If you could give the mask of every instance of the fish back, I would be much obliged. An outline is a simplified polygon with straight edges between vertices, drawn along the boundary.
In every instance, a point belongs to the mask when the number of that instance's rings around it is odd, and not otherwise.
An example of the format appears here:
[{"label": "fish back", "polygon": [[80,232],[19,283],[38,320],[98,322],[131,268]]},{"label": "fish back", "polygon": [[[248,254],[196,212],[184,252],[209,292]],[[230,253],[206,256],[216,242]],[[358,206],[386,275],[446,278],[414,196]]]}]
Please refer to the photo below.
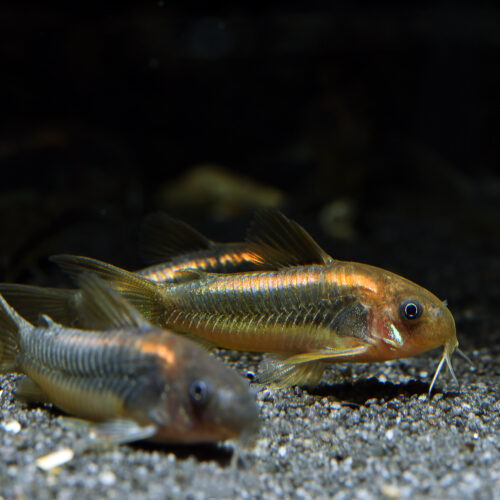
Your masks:
[{"label": "fish back", "polygon": [[32,380],[36,382],[51,401],[66,412],[92,420],[103,420],[126,416],[135,405],[135,400],[146,392],[161,390],[164,376],[158,359],[152,353],[144,353],[138,346],[138,335],[132,335],[128,332],[113,332],[108,333],[77,331],[54,324],[47,329],[41,328],[35,329],[31,335],[24,335],[21,341],[21,351],[20,362],[23,370]]}]

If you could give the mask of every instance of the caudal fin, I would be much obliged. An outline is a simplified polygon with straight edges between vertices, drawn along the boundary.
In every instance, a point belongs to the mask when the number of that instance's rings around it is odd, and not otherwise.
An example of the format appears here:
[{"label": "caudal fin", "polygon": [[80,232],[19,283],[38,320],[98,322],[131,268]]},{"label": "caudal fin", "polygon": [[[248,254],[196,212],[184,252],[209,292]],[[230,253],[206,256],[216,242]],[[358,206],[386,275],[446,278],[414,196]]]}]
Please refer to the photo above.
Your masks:
[{"label": "caudal fin", "polygon": [[31,327],[33,326],[17,314],[12,307],[11,307],[0,294],[0,373],[4,372],[15,371],[17,368],[17,363],[19,336],[22,329]]},{"label": "caudal fin", "polygon": [[66,326],[80,326],[80,321],[78,309],[79,290],[63,289],[6,283],[0,283],[0,292],[12,307],[24,318],[34,324],[37,323],[40,314],[45,314],[51,317],[53,320]]}]

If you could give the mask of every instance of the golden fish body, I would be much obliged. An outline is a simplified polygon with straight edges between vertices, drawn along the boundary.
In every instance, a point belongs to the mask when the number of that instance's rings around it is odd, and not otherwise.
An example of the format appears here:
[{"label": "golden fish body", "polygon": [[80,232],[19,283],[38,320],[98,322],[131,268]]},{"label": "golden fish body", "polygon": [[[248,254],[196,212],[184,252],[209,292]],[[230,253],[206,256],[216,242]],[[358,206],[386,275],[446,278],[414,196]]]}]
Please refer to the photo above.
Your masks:
[{"label": "golden fish body", "polygon": [[[243,273],[204,278],[161,289],[159,295],[164,302],[165,312],[155,321],[176,330],[196,335],[221,346],[234,349],[293,354],[310,353],[325,350],[341,351],[363,346],[362,351],[356,353],[354,361],[381,361],[414,355],[444,344],[451,339],[456,343],[455,327],[452,315],[442,301],[423,288],[397,275],[372,266],[351,262],[337,261],[333,264],[301,266],[274,271]],[[422,312],[415,318],[406,318],[402,309],[408,302]]]},{"label": "golden fish body", "polygon": [[[132,425],[122,426],[123,432],[117,441],[126,442],[130,440],[129,429],[135,432],[137,425],[146,430],[140,437],[165,442],[208,442],[234,438],[256,427],[257,413],[254,401],[244,381],[190,341],[169,332],[147,324],[136,312],[125,309],[122,319],[133,318],[134,325],[114,328],[104,332],[79,330],[62,326],[45,317],[43,326],[35,327],[18,316],[0,295],[0,370],[26,374],[32,382],[30,392],[42,400],[51,402],[67,413],[95,422],[123,421]],[[93,295],[90,308],[113,306],[100,284],[90,283],[84,293]],[[115,307],[110,315],[120,316]]]},{"label": "golden fish body", "polygon": [[101,262],[82,257],[60,256],[55,260],[71,273],[92,270],[110,282],[112,286],[131,301],[147,319],[153,322],[183,333],[194,335],[219,346],[234,349],[274,353],[278,358],[271,362],[261,380],[284,386],[300,383],[316,384],[321,378],[325,362],[365,362],[384,361],[415,355],[443,345],[445,350],[435,378],[445,360],[451,368],[450,355],[458,345],[453,317],[444,303],[427,290],[393,273],[369,265],[328,259],[325,263],[286,267],[278,270],[246,273],[207,275],[194,271],[180,283],[156,283]]}]

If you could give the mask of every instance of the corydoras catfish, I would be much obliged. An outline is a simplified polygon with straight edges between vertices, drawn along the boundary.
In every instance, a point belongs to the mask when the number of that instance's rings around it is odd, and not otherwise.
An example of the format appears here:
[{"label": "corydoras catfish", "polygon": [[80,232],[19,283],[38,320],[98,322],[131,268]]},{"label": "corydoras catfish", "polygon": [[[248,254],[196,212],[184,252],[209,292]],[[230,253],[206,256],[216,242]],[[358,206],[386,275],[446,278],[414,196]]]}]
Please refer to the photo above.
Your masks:
[{"label": "corydoras catfish", "polygon": [[154,264],[135,272],[149,279],[162,282],[174,282],[186,269],[217,273],[229,273],[271,269],[272,265],[259,256],[258,244],[253,241],[250,249],[248,239],[251,235],[247,236],[247,241],[241,242],[226,243],[214,242],[187,224],[162,212],[157,212],[146,217],[141,228],[140,244],[143,256]]},{"label": "corydoras catfish", "polygon": [[251,230],[252,240],[259,245],[259,258],[265,253],[266,260],[275,270],[227,274],[209,274],[196,271],[186,271],[179,283],[156,283],[137,275],[89,258],[65,255],[52,258],[67,271],[74,274],[89,270],[95,272],[131,301],[147,319],[155,323],[226,348],[262,352],[273,354],[261,381],[271,382],[276,386],[319,383],[326,362],[377,362],[412,356],[444,345],[443,355],[430,386],[430,392],[445,361],[454,377],[450,357],[458,344],[453,316],[444,302],[422,287],[394,273],[366,264],[336,260],[324,252],[302,227],[276,212],[262,212]]},{"label": "corydoras catfish", "polygon": [[[245,242],[221,243],[209,239],[189,225],[162,212],[158,212],[150,215],[145,219],[141,229],[140,246],[144,258],[154,264],[134,272],[153,281],[164,282],[174,282],[183,278],[183,272],[195,270],[214,273],[226,273],[273,269],[273,264],[265,260],[257,242],[251,241],[252,235],[250,231]],[[37,321],[40,313],[48,314],[53,319],[68,326],[83,326],[84,322],[79,313],[79,304],[82,299],[81,292],[77,289],[67,289],[8,283],[0,283],[0,292],[13,308],[26,319],[33,322]]]},{"label": "corydoras catfish", "polygon": [[52,403],[64,411],[74,416],[96,422],[96,429],[102,428],[109,442],[122,443],[143,439],[171,443],[213,442],[246,436],[255,433],[258,420],[255,402],[245,381],[191,341],[150,324],[122,297],[94,276],[84,276],[82,280],[83,299],[80,307],[109,327],[106,331],[91,331],[68,328],[54,322],[47,316],[42,316],[42,324],[36,327],[21,318],[0,295],[0,372],[12,372],[24,374],[18,389],[18,395],[31,401]]}]

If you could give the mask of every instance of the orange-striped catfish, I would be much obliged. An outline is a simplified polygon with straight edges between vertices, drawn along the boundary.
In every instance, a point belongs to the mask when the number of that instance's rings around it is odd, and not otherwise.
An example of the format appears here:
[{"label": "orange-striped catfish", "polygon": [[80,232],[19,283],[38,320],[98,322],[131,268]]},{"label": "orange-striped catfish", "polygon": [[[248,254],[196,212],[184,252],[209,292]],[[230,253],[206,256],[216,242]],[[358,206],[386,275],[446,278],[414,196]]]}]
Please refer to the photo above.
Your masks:
[{"label": "orange-striped catfish", "polygon": [[[250,249],[248,242],[220,243],[212,241],[187,224],[159,211],[146,217],[142,227],[140,242],[144,256],[155,264],[135,272],[154,281],[175,281],[179,274],[188,269],[193,269],[206,272],[227,273],[271,269],[272,265],[259,256],[258,245],[254,241]],[[251,232],[246,239],[251,238]]]},{"label": "orange-striped catfish", "polygon": [[73,275],[88,270],[95,272],[131,301],[145,317],[154,323],[191,335],[225,348],[272,353],[263,380],[278,386],[318,383],[322,376],[325,362],[377,362],[412,356],[444,345],[443,356],[431,383],[430,392],[445,361],[453,375],[451,356],[458,344],[454,320],[445,303],[427,290],[408,280],[391,272],[365,264],[335,260],[323,251],[300,226],[278,213],[266,212],[260,214],[252,230],[252,239],[259,244],[260,252],[265,248],[274,270],[227,274],[209,274],[196,271],[184,272],[183,281],[176,283],[156,283],[137,275],[89,258],[73,256],[59,256],[52,259]]},{"label": "orange-striped catfish", "polygon": [[42,316],[42,324],[36,327],[19,316],[0,294],[0,372],[14,372],[26,375],[18,389],[19,396],[32,401],[50,402],[67,413],[99,424],[111,442],[122,443],[143,439],[171,443],[189,443],[212,442],[249,436],[255,432],[258,420],[256,405],[246,382],[193,342],[146,322],[136,310],[122,297],[93,276],[82,276],[82,308],[108,326],[107,331],[88,331],[68,328],[54,322],[47,316]]}]

